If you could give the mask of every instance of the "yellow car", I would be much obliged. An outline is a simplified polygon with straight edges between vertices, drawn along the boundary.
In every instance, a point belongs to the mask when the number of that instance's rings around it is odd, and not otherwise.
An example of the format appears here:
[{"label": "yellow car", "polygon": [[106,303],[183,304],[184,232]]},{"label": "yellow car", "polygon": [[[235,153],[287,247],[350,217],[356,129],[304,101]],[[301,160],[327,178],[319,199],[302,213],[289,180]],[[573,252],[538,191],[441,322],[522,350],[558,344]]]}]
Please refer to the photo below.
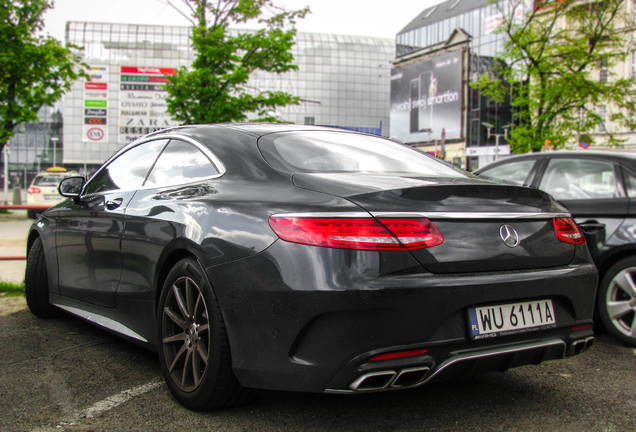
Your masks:
[{"label": "yellow car", "polygon": [[[37,174],[34,178],[27,190],[27,205],[32,206],[46,206],[50,207],[66,199],[58,194],[58,185],[62,179],[76,174],[67,171],[63,168],[57,167],[52,167],[43,172]],[[27,217],[35,219],[38,213],[42,213],[43,209],[27,209]]]}]

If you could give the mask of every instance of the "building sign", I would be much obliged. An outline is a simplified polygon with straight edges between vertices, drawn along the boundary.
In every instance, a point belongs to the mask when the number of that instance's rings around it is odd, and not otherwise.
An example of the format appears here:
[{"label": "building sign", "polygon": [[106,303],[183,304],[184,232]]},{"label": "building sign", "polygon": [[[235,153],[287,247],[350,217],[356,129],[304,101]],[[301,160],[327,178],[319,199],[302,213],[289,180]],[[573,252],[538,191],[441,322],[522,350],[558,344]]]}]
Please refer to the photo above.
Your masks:
[{"label": "building sign", "polygon": [[153,131],[179,125],[177,121],[172,120],[167,112],[167,104],[165,100],[167,93],[162,86],[167,82],[166,76],[175,74],[176,69],[172,68],[122,66],[120,70],[119,111],[119,143],[124,144]]},{"label": "building sign", "polygon": [[390,133],[391,137],[406,143],[422,142],[431,140],[440,140],[444,129],[446,140],[461,138],[462,131],[461,120],[463,95],[462,82],[462,56],[461,51],[454,51],[391,69],[391,94]]},{"label": "building sign", "polygon": [[82,141],[87,142],[104,143],[108,142],[108,131],[106,118],[108,111],[108,66],[89,66],[88,72],[90,81],[84,83],[83,95],[84,103],[84,124],[82,130]]}]

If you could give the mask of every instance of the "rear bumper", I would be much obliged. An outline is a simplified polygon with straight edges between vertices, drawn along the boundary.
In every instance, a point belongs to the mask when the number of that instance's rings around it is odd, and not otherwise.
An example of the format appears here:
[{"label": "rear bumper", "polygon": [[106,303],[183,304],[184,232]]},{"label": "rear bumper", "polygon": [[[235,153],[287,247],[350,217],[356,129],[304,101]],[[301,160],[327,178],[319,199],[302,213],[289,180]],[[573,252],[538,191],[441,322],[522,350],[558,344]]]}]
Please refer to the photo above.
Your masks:
[{"label": "rear bumper", "polygon": [[[264,253],[207,270],[223,313],[230,340],[234,372],[243,386],[279,390],[344,393],[410,387],[439,379],[509,368],[559,358],[582,351],[593,334],[591,328],[595,294],[597,274],[594,265],[582,261],[576,265],[539,270],[451,275],[437,275],[424,272],[407,252],[386,254],[370,251],[347,251],[277,242]],[[469,335],[468,307],[551,298],[557,319],[556,327],[499,337],[475,340]],[[426,355],[403,359],[371,362],[370,358],[384,353],[427,348]],[[384,372],[377,379],[369,380],[375,373]]]}]

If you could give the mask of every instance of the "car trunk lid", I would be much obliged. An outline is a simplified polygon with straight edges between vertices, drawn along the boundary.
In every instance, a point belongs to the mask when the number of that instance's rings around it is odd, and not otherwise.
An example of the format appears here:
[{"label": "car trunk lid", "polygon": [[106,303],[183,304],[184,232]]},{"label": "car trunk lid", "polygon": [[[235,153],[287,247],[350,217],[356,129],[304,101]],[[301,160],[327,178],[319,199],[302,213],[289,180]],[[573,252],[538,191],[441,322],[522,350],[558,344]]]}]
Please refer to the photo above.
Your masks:
[{"label": "car trunk lid", "polygon": [[544,192],[535,189],[497,184],[477,179],[434,179],[356,174],[294,174],[294,183],[299,187],[343,197],[354,203],[381,221],[393,218],[426,218],[435,225],[445,240],[436,246],[412,250],[413,256],[429,271],[436,273],[458,273],[500,271],[550,267],[567,265],[574,258],[575,246],[557,239],[553,222],[555,217],[568,217],[567,211]]}]

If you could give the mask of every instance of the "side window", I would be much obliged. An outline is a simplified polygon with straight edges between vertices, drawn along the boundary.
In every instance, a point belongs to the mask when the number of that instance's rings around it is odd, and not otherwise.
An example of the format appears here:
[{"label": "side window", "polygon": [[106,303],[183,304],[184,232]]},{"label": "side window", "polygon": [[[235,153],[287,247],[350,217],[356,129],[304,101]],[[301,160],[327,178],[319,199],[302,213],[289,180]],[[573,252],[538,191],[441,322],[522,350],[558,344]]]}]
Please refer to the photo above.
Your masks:
[{"label": "side window", "polygon": [[494,167],[491,169],[486,169],[480,173],[480,177],[504,181],[510,183],[523,186],[528,178],[529,174],[536,162],[535,160],[524,160],[504,164]]},{"label": "side window", "polygon": [[624,177],[625,178],[626,190],[629,198],[636,198],[636,174],[626,169],[623,169]]},{"label": "side window", "polygon": [[579,199],[592,199],[615,198],[620,196],[618,190],[614,165],[611,163],[585,159],[551,159],[547,167],[539,188],[549,193],[558,200]]},{"label": "side window", "polygon": [[144,186],[155,187],[184,184],[204,179],[219,174],[219,172],[206,155],[193,145],[179,140],[172,140],[162,153],[152,170]]},{"label": "side window", "polygon": [[165,139],[144,143],[132,148],[119,156],[90,180],[85,189],[85,194],[90,194],[122,189],[127,190],[139,188],[143,183],[152,165],[161,151],[169,140]]}]

